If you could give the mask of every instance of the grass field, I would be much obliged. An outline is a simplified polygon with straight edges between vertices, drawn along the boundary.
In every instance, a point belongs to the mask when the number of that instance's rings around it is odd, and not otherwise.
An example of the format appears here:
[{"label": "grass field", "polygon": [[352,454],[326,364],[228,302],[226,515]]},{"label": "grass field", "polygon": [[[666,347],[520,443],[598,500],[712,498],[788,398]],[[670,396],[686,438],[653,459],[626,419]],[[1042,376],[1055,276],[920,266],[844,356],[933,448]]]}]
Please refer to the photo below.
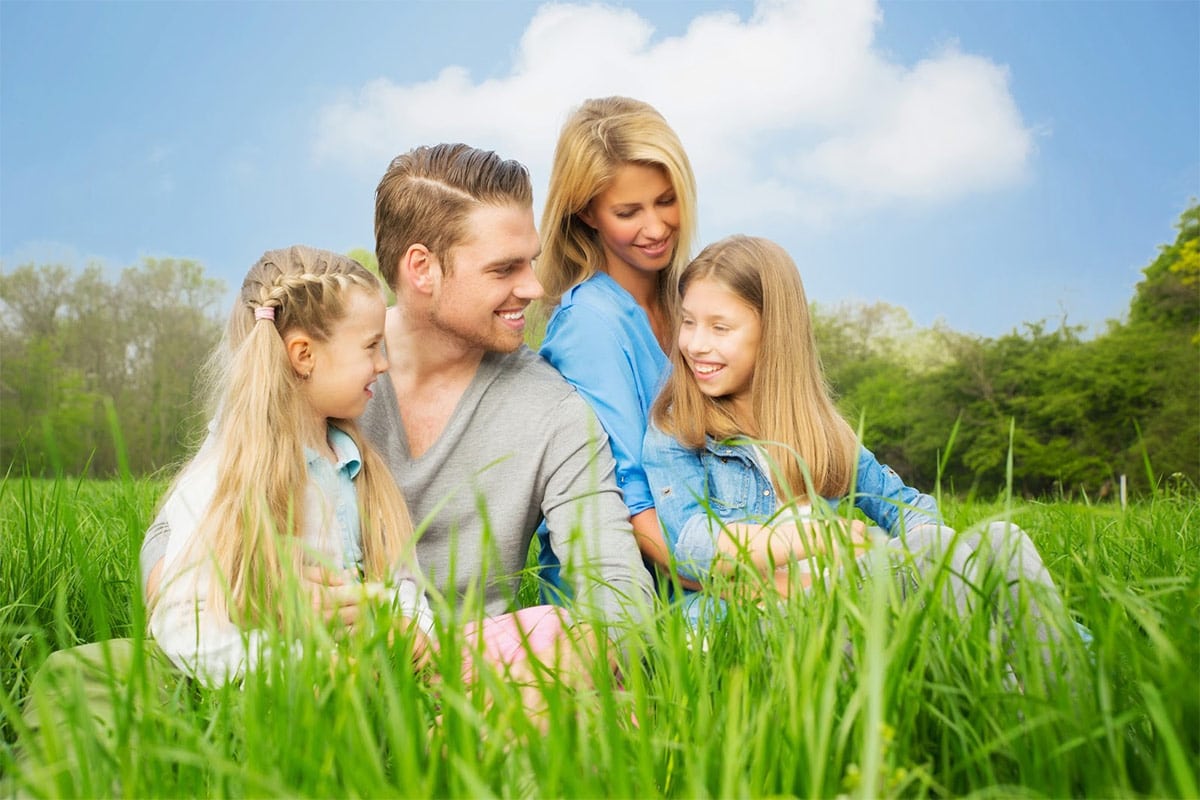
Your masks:
[{"label": "grass field", "polygon": [[[0,489],[0,792],[34,796],[561,797],[932,797],[1200,796],[1200,504],[1195,494],[1165,494],[1121,507],[1043,501],[1018,505],[942,502],[949,522],[961,528],[1008,512],[1036,541],[1074,616],[1094,633],[1090,649],[1076,636],[1064,637],[1048,670],[1027,641],[1002,657],[980,617],[959,621],[932,604],[893,605],[879,588],[833,585],[778,604],[740,606],[704,631],[709,647],[700,649],[676,614],[665,608],[648,634],[645,656],[616,683],[603,673],[588,692],[547,684],[545,714],[536,724],[523,713],[515,687],[488,673],[473,688],[450,676],[433,683],[403,667],[402,645],[365,633],[346,642],[336,663],[321,655],[325,633],[308,631],[303,655],[279,659],[241,685],[208,691],[161,673],[140,656],[144,619],[138,587],[136,552],[164,484],[146,481],[43,481],[10,477]],[[52,651],[115,637],[132,637],[133,664],[110,683],[118,708],[107,737],[66,698],[59,709],[69,720],[26,749],[42,753],[36,767],[16,758],[24,699],[34,674]],[[454,647],[437,667],[454,676]],[[461,636],[452,623],[441,633],[444,643]]]}]

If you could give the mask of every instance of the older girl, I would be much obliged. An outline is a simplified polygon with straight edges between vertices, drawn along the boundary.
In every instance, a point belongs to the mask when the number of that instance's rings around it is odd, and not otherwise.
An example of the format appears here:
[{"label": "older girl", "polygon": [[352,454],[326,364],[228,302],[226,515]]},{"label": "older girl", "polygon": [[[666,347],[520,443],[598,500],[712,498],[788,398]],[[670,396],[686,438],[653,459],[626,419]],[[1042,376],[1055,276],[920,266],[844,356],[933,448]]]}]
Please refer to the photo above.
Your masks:
[{"label": "older girl", "polygon": [[[817,353],[806,298],[796,265],[780,246],[763,239],[735,235],[706,247],[681,275],[678,288],[681,310],[671,376],[654,406],[642,457],[667,542],[682,574],[703,582],[715,573],[735,574],[747,562],[788,591],[787,572],[823,561],[831,549],[871,550],[860,563],[872,573],[871,562],[910,558],[919,575],[943,563],[947,568],[948,600],[963,614],[974,605],[985,570],[998,570],[1012,601],[1004,604],[1007,621],[1015,625],[1018,612],[1041,621],[1045,604],[1062,607],[1058,592],[1027,534],[1011,524],[998,523],[964,536],[942,526],[935,499],[909,487],[861,445],[830,399]],[[861,522],[835,521],[830,507],[846,496],[882,530],[872,538]],[[1052,632],[1039,621],[1038,636],[1044,639]],[[831,522],[844,530],[821,529]]]}]

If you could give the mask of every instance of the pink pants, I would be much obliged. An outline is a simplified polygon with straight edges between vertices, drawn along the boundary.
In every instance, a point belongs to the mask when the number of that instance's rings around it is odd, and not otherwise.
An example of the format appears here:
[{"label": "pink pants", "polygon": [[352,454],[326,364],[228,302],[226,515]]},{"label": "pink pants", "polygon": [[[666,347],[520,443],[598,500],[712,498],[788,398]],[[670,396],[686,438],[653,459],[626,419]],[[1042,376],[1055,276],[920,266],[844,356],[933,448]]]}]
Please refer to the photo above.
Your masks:
[{"label": "pink pants", "polygon": [[566,610],[551,604],[525,608],[499,616],[466,623],[463,628],[465,642],[463,664],[463,679],[470,680],[474,675],[474,653],[481,652],[485,661],[500,669],[526,661],[535,653],[552,654],[556,643],[566,644],[566,628],[570,625],[570,616]]}]

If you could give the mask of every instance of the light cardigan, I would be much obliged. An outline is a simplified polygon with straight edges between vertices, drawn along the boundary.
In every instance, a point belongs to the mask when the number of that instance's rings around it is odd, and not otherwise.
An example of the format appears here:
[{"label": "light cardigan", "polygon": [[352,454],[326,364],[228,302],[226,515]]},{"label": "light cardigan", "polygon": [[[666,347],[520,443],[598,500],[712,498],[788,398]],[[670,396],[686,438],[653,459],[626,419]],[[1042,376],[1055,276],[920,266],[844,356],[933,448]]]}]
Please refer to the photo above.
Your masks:
[{"label": "light cardigan", "polygon": [[[178,669],[206,684],[216,685],[238,677],[257,663],[267,642],[279,638],[268,631],[240,628],[222,608],[216,609],[210,601],[209,592],[215,584],[209,550],[196,541],[198,527],[214,496],[218,476],[219,454],[211,438],[182,473],[151,526],[150,534],[167,536],[159,594],[149,620],[151,635]],[[306,563],[323,565],[334,570],[355,573],[359,565],[348,560],[361,553],[361,538],[353,480],[361,465],[360,454],[348,435],[330,426],[328,438],[338,460],[334,465],[312,451],[305,452],[310,472],[304,494],[305,512],[302,539]],[[369,584],[364,589],[392,601],[397,613],[410,618],[428,635],[433,636],[433,619],[427,600],[416,580],[415,564],[410,570],[397,565],[388,586]]]}]

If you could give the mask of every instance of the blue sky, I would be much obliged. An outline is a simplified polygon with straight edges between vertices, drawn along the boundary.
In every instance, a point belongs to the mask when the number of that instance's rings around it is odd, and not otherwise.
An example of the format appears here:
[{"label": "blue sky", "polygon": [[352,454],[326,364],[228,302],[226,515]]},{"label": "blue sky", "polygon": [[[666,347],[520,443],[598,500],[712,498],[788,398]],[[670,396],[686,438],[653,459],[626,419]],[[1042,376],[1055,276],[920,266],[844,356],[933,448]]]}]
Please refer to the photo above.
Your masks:
[{"label": "blue sky", "polygon": [[624,93],[655,103],[680,134],[697,168],[701,245],[735,231],[773,237],[793,253],[812,299],[823,305],[882,301],[906,307],[916,323],[996,337],[1037,319],[1101,328],[1124,313],[1142,270],[1175,234],[1173,223],[1200,189],[1200,2],[721,2],[322,2],[0,2],[0,257],[6,270],[27,262],[130,266],[146,256],[196,259],[232,286],[264,250],[300,242],[340,251],[372,246],[373,190],[390,157],[418,144],[455,139],[491,148],[530,166],[539,216],[556,134],[569,110],[585,97]]}]

